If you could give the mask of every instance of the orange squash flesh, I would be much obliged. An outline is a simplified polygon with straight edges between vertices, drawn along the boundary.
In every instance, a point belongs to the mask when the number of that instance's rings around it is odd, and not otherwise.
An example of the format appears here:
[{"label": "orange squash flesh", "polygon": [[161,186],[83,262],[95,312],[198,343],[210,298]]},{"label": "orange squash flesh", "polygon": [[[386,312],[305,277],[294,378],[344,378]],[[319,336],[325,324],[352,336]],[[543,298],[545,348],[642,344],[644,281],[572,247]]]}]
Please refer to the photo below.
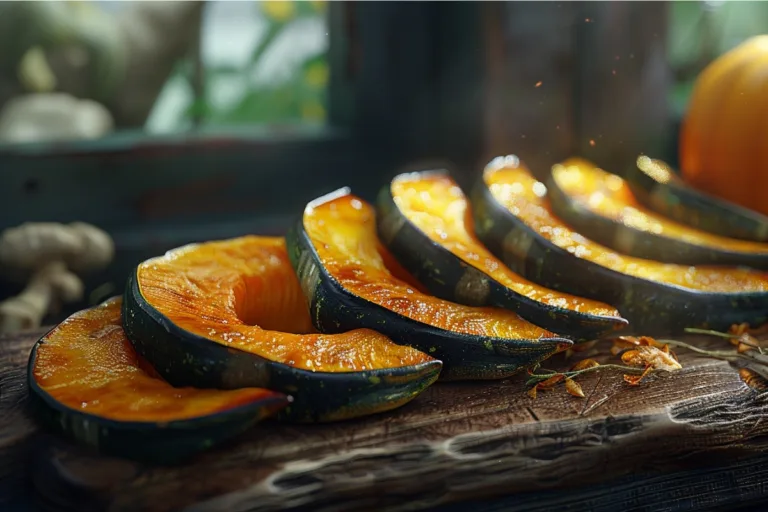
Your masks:
[{"label": "orange squash flesh", "polygon": [[496,257],[479,241],[474,233],[473,220],[465,195],[450,176],[437,174],[429,175],[422,174],[412,178],[405,175],[391,184],[393,199],[404,216],[432,240],[443,247],[468,264],[473,266],[507,287],[520,294],[542,303],[560,308],[603,316],[620,316],[616,309],[604,303],[548,289],[532,282],[515,273]]},{"label": "orange squash flesh", "polygon": [[340,334],[319,334],[313,329],[307,303],[289,260],[283,238],[248,236],[240,238],[185,247],[142,263],[136,271],[140,294],[156,309],[180,328],[225,346],[252,353],[275,362],[306,370],[322,372],[347,372],[408,366],[434,360],[427,355],[413,348],[396,344],[380,333],[367,329],[358,329]]},{"label": "orange squash flesh", "polygon": [[344,195],[321,203],[308,206],[304,213],[303,224],[324,267],[348,292],[410,319],[445,330],[472,335],[512,339],[537,339],[555,336],[549,332],[524,320],[517,315],[504,309],[484,307],[469,307],[443,300],[421,292],[402,280],[395,277],[385,264],[392,257],[379,241],[376,233],[375,212],[371,206],[353,195]]},{"label": "orange squash flesh", "polygon": [[768,254],[768,244],[730,238],[709,233],[670,220],[646,208],[638,202],[625,180],[619,176],[609,173],[582,159],[572,158],[552,168],[553,178],[561,189],[581,206],[594,213],[636,229],[656,234],[663,237],[675,239],[707,248],[724,249],[746,253]]},{"label": "orange squash flesh", "polygon": [[535,179],[525,167],[521,164],[517,167],[489,168],[484,175],[485,182],[494,198],[529,227],[546,239],[577,257],[582,258],[615,271],[636,277],[689,289],[714,293],[739,293],[768,291],[768,277],[765,273],[732,267],[708,266],[688,266],[669,264],[622,255],[592,241],[573,231],[564,223],[555,217],[546,198],[546,186]]},{"label": "orange squash flesh", "polygon": [[39,345],[32,369],[34,379],[38,386],[60,404],[74,410],[111,420],[133,422],[168,422],[212,415],[271,398],[275,398],[271,413],[288,404],[286,397],[272,391],[256,388],[245,388],[234,390],[211,390],[191,388],[175,388],[160,378],[148,363],[138,356],[121,327],[121,299],[117,298],[97,307],[80,312],[70,317],[48,334]]}]

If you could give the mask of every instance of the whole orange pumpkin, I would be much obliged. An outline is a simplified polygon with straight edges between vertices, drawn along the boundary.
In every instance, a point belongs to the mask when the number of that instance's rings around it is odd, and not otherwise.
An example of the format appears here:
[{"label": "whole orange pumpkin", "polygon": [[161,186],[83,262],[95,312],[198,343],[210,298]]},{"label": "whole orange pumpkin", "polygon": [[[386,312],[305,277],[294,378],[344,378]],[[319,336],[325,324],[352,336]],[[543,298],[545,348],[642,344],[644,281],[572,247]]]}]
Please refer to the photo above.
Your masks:
[{"label": "whole orange pumpkin", "polygon": [[768,34],[751,38],[714,60],[697,78],[689,105],[681,127],[680,144],[680,165],[683,178],[695,188],[768,215]]}]

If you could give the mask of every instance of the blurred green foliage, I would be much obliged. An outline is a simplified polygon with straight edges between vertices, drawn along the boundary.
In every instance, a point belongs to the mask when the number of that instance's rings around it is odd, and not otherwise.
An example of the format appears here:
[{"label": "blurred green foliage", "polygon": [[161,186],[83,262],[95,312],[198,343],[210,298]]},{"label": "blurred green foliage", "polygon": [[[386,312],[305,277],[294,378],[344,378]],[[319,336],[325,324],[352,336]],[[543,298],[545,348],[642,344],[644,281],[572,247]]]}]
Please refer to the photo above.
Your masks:
[{"label": "blurred green foliage", "polygon": [[[213,63],[205,65],[202,71],[202,93],[193,100],[186,111],[186,120],[196,119],[200,123],[208,125],[229,125],[263,123],[323,123],[327,115],[327,91],[329,72],[327,57],[324,49],[307,57],[292,73],[288,80],[270,83],[250,84],[248,89],[239,101],[224,108],[215,108],[208,99],[209,92],[219,77],[234,76],[251,76],[275,41],[293,24],[309,18],[325,17],[328,0],[313,1],[271,0],[254,2],[254,15],[261,16],[267,24],[266,33],[255,45],[247,62],[241,67]],[[668,98],[675,112],[682,114],[685,109],[697,75],[715,58],[751,36],[766,32],[768,25],[768,1],[745,2],[726,1],[671,1],[668,31],[668,59],[672,68],[674,80]],[[192,84],[195,72],[190,62],[180,63],[179,72]]]},{"label": "blurred green foliage", "polygon": [[[202,70],[203,83],[202,95],[194,100],[185,113],[188,118],[196,118],[199,123],[207,125],[231,125],[261,123],[323,123],[327,115],[327,86],[329,78],[329,69],[325,49],[309,55],[291,74],[288,80],[271,83],[250,84],[247,91],[237,103],[226,108],[214,108],[208,98],[208,92],[218,77],[238,75],[249,77],[258,68],[264,56],[275,42],[291,25],[307,18],[325,17],[327,1],[297,1],[273,0],[253,3],[267,24],[266,33],[255,45],[247,62],[241,67],[218,64],[206,64]],[[191,83],[194,70],[187,63],[184,73]]]},{"label": "blurred green foliage", "polygon": [[683,114],[691,94],[696,77],[713,60],[751,36],[768,33],[768,2],[764,1],[745,2],[739,1],[675,1],[670,3],[670,13],[668,29],[668,60],[673,71],[674,81],[670,91],[669,101],[677,114]]}]

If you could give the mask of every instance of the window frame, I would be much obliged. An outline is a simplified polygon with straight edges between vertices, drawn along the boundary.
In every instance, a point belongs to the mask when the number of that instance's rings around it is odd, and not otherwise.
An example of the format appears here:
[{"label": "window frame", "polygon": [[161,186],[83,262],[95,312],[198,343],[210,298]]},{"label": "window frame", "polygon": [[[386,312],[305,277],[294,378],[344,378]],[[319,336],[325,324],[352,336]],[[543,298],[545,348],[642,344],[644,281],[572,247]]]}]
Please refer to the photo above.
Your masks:
[{"label": "window frame", "polygon": [[[110,229],[150,229],[152,225],[214,223],[262,215],[293,212],[311,198],[345,184],[369,199],[381,183],[381,177],[413,159],[436,157],[447,147],[447,158],[461,157],[476,152],[481,130],[472,128],[473,137],[462,137],[459,144],[445,144],[458,127],[463,130],[467,123],[452,121],[458,115],[443,108],[447,96],[472,85],[482,74],[481,64],[469,69],[470,80],[458,85],[446,84],[438,66],[450,59],[464,41],[476,41],[479,25],[470,21],[462,30],[452,30],[473,15],[477,21],[481,10],[472,4],[455,7],[430,3],[329,2],[328,16],[330,40],[329,59],[331,70],[328,125],[320,127],[309,126],[217,128],[203,127],[171,135],[150,135],[140,131],[115,133],[97,140],[0,146],[0,166],[3,185],[0,189],[0,229],[28,221],[93,222]],[[211,190],[209,199],[222,204],[242,199],[244,190],[263,195],[269,211],[256,204],[249,208],[223,208],[214,214],[193,211],[200,196],[191,195],[188,202],[176,198],[162,213],[146,207],[147,197],[156,197],[158,186],[172,196],[225,176],[230,186]],[[451,45],[440,39],[450,28],[454,33]],[[473,113],[477,125],[481,115]],[[473,109],[467,104],[462,113]]]}]

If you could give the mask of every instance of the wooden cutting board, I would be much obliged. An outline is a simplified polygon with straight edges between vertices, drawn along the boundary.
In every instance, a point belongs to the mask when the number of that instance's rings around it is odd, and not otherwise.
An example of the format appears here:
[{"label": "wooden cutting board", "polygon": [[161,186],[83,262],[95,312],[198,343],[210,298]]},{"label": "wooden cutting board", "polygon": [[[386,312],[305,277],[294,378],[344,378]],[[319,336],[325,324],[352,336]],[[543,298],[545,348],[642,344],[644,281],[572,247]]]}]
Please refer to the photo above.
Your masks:
[{"label": "wooden cutting board", "polygon": [[[656,374],[636,388],[625,384],[620,373],[604,371],[579,378],[587,398],[570,397],[561,387],[532,399],[525,394],[524,376],[502,381],[437,384],[400,410],[360,420],[324,425],[289,425],[266,421],[242,436],[180,467],[154,467],[100,456],[40,431],[26,410],[26,362],[30,348],[43,331],[0,337],[0,500],[39,505],[51,510],[235,511],[304,510],[418,510],[458,502],[450,510],[464,510],[468,499],[475,510],[631,510],[641,506],[651,510],[724,510],[736,505],[754,505],[768,499],[768,435],[768,394],[748,387],[729,364],[679,350],[682,371]],[[546,366],[563,370],[575,362],[558,355]],[[696,342],[726,348],[727,342],[700,339]],[[612,359],[606,342],[596,359]]]}]

